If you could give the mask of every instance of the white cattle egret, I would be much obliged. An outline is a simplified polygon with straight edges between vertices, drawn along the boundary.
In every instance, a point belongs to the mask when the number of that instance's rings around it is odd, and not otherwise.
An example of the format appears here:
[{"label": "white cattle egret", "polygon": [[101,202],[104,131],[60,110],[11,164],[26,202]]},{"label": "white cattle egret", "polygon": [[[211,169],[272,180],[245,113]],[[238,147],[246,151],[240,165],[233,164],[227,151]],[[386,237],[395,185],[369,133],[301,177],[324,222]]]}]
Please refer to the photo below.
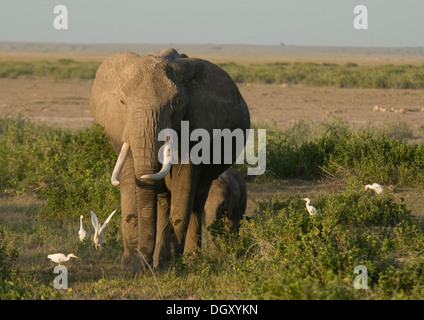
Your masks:
[{"label": "white cattle egret", "polygon": [[73,258],[77,258],[77,259],[79,258],[72,253],[68,254],[67,256],[62,253],[54,253],[56,254],[51,254],[47,256],[50,260],[54,262],[59,264],[59,265],[63,262],[69,261],[71,257]]},{"label": "white cattle egret", "polygon": [[78,232],[79,237],[81,242],[82,242],[86,239],[87,233],[83,226],[82,220],[84,217],[82,214],[80,217],[80,228]]},{"label": "white cattle egret", "polygon": [[365,186],[365,190],[370,189],[375,190],[373,191],[377,194],[379,194],[383,192],[383,188],[380,184],[376,183],[371,184],[373,185],[367,185]]},{"label": "white cattle egret", "polygon": [[114,214],[117,210],[114,210],[109,216],[103,224],[101,227],[99,223],[95,213],[91,209],[91,219],[95,232],[93,240],[94,240],[96,250],[99,246],[100,249],[103,242],[103,233],[104,229],[107,225],[111,219]]},{"label": "white cattle egret", "polygon": [[310,200],[309,198],[305,198],[301,200],[307,201],[306,202],[306,208],[310,215],[313,216],[317,214],[317,209],[314,207],[310,205]]}]

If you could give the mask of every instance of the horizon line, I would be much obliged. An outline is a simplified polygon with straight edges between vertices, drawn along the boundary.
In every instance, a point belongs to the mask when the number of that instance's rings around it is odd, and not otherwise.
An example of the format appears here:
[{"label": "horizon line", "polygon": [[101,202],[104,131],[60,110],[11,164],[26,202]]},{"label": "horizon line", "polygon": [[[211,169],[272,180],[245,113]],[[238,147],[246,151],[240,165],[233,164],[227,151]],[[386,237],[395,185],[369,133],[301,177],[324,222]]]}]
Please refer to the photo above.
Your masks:
[{"label": "horizon line", "polygon": [[64,41],[62,42],[58,41],[54,42],[48,41],[4,41],[0,40],[0,44],[24,44],[47,45],[55,45],[98,46],[167,46],[171,45],[182,46],[212,46],[216,47],[220,46],[222,47],[226,46],[229,47],[233,46],[250,47],[264,47],[287,48],[299,47],[316,48],[349,48],[356,49],[354,48],[363,49],[424,49],[424,46],[371,46],[349,45],[320,45],[298,44],[260,44],[238,43],[183,43],[173,42],[153,43],[131,42],[68,42]]}]

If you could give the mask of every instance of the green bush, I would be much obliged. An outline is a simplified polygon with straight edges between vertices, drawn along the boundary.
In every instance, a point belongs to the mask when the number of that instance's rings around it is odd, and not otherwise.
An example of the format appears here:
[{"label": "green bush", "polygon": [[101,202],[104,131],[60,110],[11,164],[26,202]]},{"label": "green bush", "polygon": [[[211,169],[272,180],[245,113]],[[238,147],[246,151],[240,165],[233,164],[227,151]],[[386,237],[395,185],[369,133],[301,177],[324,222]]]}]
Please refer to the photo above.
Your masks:
[{"label": "green bush", "polygon": [[386,128],[406,128],[401,124],[387,124],[380,130],[362,130],[354,131],[349,129],[346,123],[334,119],[323,123],[320,133],[313,137],[303,140],[297,137],[307,137],[311,126],[301,125],[296,125],[292,128],[284,130],[272,129],[267,131],[267,174],[277,178],[289,178],[318,179],[327,173],[337,176],[353,175],[364,181],[377,181],[381,183],[396,184],[408,186],[422,186],[424,179],[422,168],[424,161],[424,146],[411,143],[401,135],[397,138]]},{"label": "green bush", "polygon": [[66,130],[51,128],[44,125],[38,125],[22,119],[1,119],[0,124],[0,174],[5,178],[0,181],[3,196],[30,193],[34,193],[47,203],[41,210],[50,216],[74,217],[87,212],[91,209],[95,211],[108,211],[119,206],[119,191],[110,184],[110,174],[114,164],[114,155],[109,140],[99,126],[93,126],[76,133]]}]

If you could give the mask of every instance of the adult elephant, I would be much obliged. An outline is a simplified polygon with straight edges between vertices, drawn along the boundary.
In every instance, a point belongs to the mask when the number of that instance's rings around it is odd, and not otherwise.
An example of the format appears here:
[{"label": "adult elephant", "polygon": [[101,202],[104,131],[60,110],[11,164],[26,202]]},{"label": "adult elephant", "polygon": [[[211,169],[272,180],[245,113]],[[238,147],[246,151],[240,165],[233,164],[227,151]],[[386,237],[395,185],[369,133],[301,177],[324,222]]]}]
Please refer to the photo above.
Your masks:
[{"label": "adult elephant", "polygon": [[[190,134],[195,129],[205,129],[212,137],[213,129],[241,129],[245,132],[250,126],[250,116],[247,106],[236,85],[226,72],[214,64],[207,61],[181,55],[174,49],[167,49],[145,56],[140,56],[131,52],[118,53],[106,59],[100,66],[96,74],[91,97],[91,110],[95,119],[105,130],[118,157],[112,178],[113,183],[120,186],[124,251],[121,264],[127,271],[137,271],[144,267],[146,263],[157,266],[168,261],[171,256],[180,254],[200,244],[201,215],[211,182],[232,164],[224,161],[223,151],[220,164],[212,164],[212,152],[210,165],[206,163],[194,164],[190,162],[161,166],[158,154],[163,142],[158,141],[158,135],[161,130],[171,128],[178,133],[179,145],[188,141],[181,141],[182,121],[188,121]],[[235,161],[238,151],[233,140],[231,162]],[[178,155],[180,159],[188,154],[182,154],[180,145]],[[209,146],[212,150],[212,138]],[[189,148],[196,143],[192,141]]]}]

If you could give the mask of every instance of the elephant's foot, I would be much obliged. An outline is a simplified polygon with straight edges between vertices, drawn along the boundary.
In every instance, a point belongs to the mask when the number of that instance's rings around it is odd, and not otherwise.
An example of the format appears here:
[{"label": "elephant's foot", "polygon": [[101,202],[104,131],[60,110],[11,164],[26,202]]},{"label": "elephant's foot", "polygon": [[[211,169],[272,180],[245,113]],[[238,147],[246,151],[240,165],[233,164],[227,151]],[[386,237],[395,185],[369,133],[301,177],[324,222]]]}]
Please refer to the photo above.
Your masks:
[{"label": "elephant's foot", "polygon": [[143,260],[140,256],[135,250],[131,250],[131,252],[125,250],[121,261],[121,265],[124,271],[131,273],[136,273],[142,271],[144,271],[147,267],[146,263]]},{"label": "elephant's foot", "polygon": [[183,254],[184,250],[184,244],[185,234],[178,236],[178,233],[175,232],[175,227],[169,222],[164,229],[159,238],[156,248],[154,256],[154,267],[160,269],[168,268],[172,262],[174,258],[179,256]]}]

